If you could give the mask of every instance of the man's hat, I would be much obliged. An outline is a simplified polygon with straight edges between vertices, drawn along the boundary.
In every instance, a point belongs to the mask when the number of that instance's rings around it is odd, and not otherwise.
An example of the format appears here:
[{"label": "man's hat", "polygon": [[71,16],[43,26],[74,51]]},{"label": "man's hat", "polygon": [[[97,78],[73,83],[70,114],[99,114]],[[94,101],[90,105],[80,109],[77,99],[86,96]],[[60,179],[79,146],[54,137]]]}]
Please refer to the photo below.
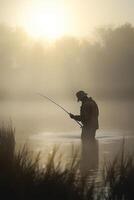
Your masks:
[{"label": "man's hat", "polygon": [[76,94],[76,95],[78,99],[78,101],[79,101],[81,97],[86,97],[87,95],[88,94],[83,91],[78,91]]}]

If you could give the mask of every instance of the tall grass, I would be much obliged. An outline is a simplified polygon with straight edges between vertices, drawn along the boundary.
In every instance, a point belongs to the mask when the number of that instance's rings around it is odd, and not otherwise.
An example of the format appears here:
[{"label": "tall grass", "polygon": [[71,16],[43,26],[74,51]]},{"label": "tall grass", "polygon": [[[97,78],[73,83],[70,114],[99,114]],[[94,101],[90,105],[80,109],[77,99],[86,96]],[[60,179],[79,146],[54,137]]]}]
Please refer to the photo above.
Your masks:
[{"label": "tall grass", "polygon": [[134,168],[133,157],[125,157],[123,152],[121,157],[111,162],[105,164],[103,173],[102,174],[102,180],[100,186],[96,185],[95,181],[88,181],[93,179],[89,176],[83,177],[80,172],[79,163],[76,158],[76,151],[74,154],[73,160],[63,169],[61,166],[61,160],[56,165],[54,161],[57,152],[57,148],[54,148],[53,152],[49,158],[46,165],[44,168],[40,168],[39,161],[40,157],[39,153],[34,160],[27,146],[25,145],[17,151],[15,151],[15,146],[14,129],[10,126],[6,128],[4,126],[0,128],[0,195],[1,199],[5,199],[30,200],[40,200],[44,199],[49,200],[89,200],[102,199],[124,200],[134,199]]},{"label": "tall grass", "polygon": [[[102,194],[106,197],[104,198],[109,200],[111,199],[115,199],[113,200],[119,199],[123,200],[126,199],[133,200],[134,198],[134,159],[133,155],[125,155],[124,140],[123,143],[121,155],[117,155],[113,162],[107,161],[104,166],[103,177],[103,183],[106,190],[105,194]],[[102,192],[104,193],[104,191]]]}]

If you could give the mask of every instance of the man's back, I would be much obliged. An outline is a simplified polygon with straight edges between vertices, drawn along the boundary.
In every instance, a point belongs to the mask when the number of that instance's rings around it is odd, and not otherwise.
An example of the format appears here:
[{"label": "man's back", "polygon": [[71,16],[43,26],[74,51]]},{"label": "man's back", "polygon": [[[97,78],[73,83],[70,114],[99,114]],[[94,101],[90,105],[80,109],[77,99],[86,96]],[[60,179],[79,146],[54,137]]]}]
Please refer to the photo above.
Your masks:
[{"label": "man's back", "polygon": [[99,114],[99,110],[97,105],[95,101],[90,97],[89,98],[87,97],[82,103],[81,109],[80,112],[82,124],[87,127],[97,129],[99,128],[98,119]]}]

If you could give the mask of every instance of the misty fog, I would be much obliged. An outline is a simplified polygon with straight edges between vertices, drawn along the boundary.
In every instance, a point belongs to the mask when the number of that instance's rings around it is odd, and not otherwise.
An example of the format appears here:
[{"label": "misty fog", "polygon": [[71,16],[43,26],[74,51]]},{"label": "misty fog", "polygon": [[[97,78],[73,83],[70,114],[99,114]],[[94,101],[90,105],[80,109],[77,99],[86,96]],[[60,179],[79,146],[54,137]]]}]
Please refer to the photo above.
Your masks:
[{"label": "misty fog", "polygon": [[[117,27],[102,27],[95,30],[94,33],[97,38],[93,41],[89,39],[91,38],[79,39],[72,37],[64,37],[50,44],[45,40],[34,40],[29,36],[20,28],[15,29],[5,25],[0,25],[0,78],[1,82],[0,87],[0,105],[1,109],[0,120],[4,119],[3,115],[7,119],[11,118],[13,122],[17,120],[15,124],[24,123],[23,119],[19,121],[19,117],[24,114],[25,124],[24,122],[26,128],[26,123],[35,127],[49,127],[49,129],[59,126],[62,130],[66,127],[74,128],[68,119],[52,105],[46,102],[47,110],[45,107],[45,103],[35,93],[40,92],[53,98],[60,103],[70,109],[71,112],[79,112],[79,105],[76,101],[75,94],[78,90],[84,90],[98,102],[101,113],[101,128],[105,128],[106,124],[115,128],[134,128],[133,122],[134,112],[133,108],[134,90],[134,83],[133,79],[134,69],[134,27],[130,24],[125,24]],[[67,126],[63,126],[65,122]]]}]

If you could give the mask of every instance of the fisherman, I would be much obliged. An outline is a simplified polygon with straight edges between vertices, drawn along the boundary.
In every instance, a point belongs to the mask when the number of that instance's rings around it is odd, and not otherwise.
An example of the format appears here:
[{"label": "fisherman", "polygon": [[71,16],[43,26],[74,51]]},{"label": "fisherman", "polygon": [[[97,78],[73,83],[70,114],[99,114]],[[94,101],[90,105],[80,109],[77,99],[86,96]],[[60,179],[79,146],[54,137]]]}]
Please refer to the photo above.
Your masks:
[{"label": "fisherman", "polygon": [[99,114],[99,110],[97,105],[95,101],[90,97],[87,96],[87,92],[86,94],[84,91],[80,91],[76,93],[77,101],[81,101],[82,103],[80,110],[80,115],[74,115],[70,113],[70,117],[73,119],[81,122],[83,126],[82,125],[82,130],[81,139],[83,140],[90,139],[94,139],[95,137],[96,130],[99,128],[98,118]]}]

